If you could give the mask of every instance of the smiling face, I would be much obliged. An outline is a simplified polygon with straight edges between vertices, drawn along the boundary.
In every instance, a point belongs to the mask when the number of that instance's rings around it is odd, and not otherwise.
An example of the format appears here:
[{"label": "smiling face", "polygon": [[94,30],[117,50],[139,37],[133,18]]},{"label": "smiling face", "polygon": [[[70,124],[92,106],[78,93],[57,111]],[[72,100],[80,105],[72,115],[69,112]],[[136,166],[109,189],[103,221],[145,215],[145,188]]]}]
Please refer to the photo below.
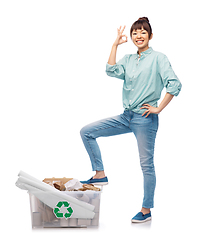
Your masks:
[{"label": "smiling face", "polygon": [[131,35],[133,43],[138,47],[138,49],[139,53],[140,53],[147,50],[149,48],[148,43],[149,45],[149,40],[153,39],[152,38],[152,33],[149,39],[149,35],[147,31],[142,27],[142,29],[133,30]]}]

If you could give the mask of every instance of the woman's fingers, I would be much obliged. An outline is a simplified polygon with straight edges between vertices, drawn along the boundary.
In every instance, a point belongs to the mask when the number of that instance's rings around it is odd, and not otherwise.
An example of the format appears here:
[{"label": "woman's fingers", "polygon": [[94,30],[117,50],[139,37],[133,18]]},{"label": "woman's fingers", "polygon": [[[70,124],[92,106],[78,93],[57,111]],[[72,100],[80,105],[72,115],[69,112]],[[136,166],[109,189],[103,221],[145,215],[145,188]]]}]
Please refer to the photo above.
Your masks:
[{"label": "woman's fingers", "polygon": [[148,112],[148,114],[144,117],[147,118],[149,116],[150,112]]},{"label": "woman's fingers", "polygon": [[148,115],[144,116],[146,117],[150,114],[149,110],[146,110],[142,115],[143,117],[146,113]]},{"label": "woman's fingers", "polygon": [[146,113],[145,119],[146,118],[150,115],[150,111],[148,110],[146,110],[142,115],[143,117]]},{"label": "woman's fingers", "polygon": [[122,34],[124,30],[125,30],[126,26],[125,25],[121,31]]},{"label": "woman's fingers", "polygon": [[149,116],[150,112],[149,107],[150,109],[150,105],[148,104],[143,104],[141,108],[139,109],[147,109],[142,115],[143,117],[146,113],[145,119],[146,118]]},{"label": "woman's fingers", "polygon": [[142,108],[150,107],[150,105],[148,104],[144,104],[142,105],[143,107]]},{"label": "woman's fingers", "polygon": [[118,29],[117,27],[117,31],[118,33],[116,41],[115,41],[117,45],[119,45],[128,41],[128,40],[127,36],[123,34],[123,32],[126,26],[123,27],[123,29],[121,25]]},{"label": "woman's fingers", "polygon": [[139,109],[148,109],[150,107],[148,106],[143,106]]},{"label": "woman's fingers", "polygon": [[150,116],[148,115],[152,113],[153,114],[159,114],[159,112],[160,112],[158,107],[152,107],[151,105],[147,104],[143,104],[141,108],[139,109],[147,109],[142,115],[143,117],[146,113],[146,117]]},{"label": "woman's fingers", "polygon": [[117,30],[119,34],[122,34],[126,26],[123,27],[123,29],[121,25]]},{"label": "woman's fingers", "polygon": [[[126,35],[122,35],[121,37],[123,41],[123,42],[127,42],[127,40],[128,40]],[[126,39],[123,39],[124,38]]]}]

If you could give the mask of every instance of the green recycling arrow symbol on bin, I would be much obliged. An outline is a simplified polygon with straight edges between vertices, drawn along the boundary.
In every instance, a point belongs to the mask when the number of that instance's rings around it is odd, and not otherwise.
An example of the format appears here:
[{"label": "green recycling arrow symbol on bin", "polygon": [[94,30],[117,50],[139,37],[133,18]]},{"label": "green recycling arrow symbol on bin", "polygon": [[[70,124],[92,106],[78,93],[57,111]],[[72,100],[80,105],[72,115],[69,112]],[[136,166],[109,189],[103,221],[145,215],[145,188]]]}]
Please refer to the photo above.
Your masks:
[{"label": "green recycling arrow symbol on bin", "polygon": [[[68,206],[71,204],[65,201],[59,201],[56,206],[57,207],[53,209],[53,211],[57,218],[61,218],[65,217],[66,219],[71,217],[72,213],[73,213],[73,209],[70,207]],[[67,211],[69,211],[64,214],[60,212],[60,209],[63,205],[66,209],[67,207]]]}]

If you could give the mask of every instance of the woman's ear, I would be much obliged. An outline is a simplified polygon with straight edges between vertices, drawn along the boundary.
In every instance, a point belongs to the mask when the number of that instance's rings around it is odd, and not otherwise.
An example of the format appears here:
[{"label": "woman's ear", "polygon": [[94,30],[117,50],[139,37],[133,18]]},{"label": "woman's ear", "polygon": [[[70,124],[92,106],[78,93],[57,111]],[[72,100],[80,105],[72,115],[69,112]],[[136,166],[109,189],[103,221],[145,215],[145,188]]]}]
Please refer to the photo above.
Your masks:
[{"label": "woman's ear", "polygon": [[152,32],[149,40],[151,40],[153,38],[153,34]]}]

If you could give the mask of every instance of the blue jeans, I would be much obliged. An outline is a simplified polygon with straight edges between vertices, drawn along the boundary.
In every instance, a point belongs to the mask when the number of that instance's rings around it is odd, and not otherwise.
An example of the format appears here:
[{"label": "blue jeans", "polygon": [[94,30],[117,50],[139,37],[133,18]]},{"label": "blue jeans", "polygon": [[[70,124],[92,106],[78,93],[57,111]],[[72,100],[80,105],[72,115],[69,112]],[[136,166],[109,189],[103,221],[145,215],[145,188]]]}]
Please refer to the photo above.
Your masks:
[{"label": "blue jeans", "polygon": [[147,208],[154,208],[154,195],[156,180],[154,165],[154,148],[156,135],[158,128],[158,115],[154,114],[151,114],[146,118],[139,114],[132,111],[125,110],[123,114],[113,117],[101,120],[90,124],[82,128],[80,133],[84,144],[87,151],[89,155],[91,162],[93,171],[100,171],[104,170],[101,154],[99,147],[97,143],[96,138],[101,137],[105,137],[127,133],[133,132],[137,140],[140,160],[142,170],[144,179],[144,196],[143,203],[142,207]]}]

